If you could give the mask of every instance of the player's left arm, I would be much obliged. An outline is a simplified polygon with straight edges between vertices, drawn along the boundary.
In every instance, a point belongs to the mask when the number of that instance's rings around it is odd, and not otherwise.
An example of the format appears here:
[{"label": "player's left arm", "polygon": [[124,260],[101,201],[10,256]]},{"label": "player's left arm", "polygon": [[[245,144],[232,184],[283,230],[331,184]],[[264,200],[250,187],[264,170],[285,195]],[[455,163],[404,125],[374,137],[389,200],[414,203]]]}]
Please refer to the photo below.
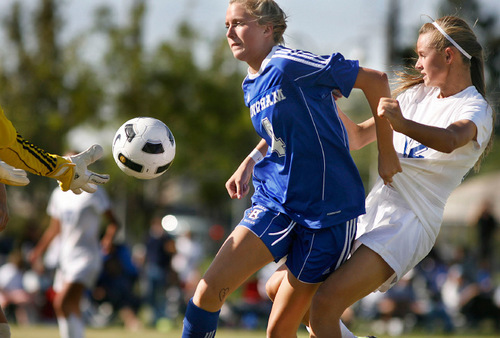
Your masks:
[{"label": "player's left arm", "polygon": [[338,113],[343,123],[346,128],[348,136],[350,150],[358,150],[371,143],[376,140],[376,134],[374,118],[373,117],[362,122],[357,124],[353,121],[337,106]]},{"label": "player's left arm", "polygon": [[379,150],[378,171],[385,184],[391,183],[394,175],[402,170],[400,163],[393,144],[393,133],[390,125],[388,121],[381,118],[377,115],[377,110],[380,99],[385,97],[390,99],[391,95],[387,75],[383,72],[367,68],[360,67],[354,86],[354,88],[358,88],[363,91],[368,102],[374,118],[376,130],[378,150]]},{"label": "player's left arm", "polygon": [[404,134],[411,138],[428,147],[444,153],[450,153],[456,149],[462,147],[472,140],[476,139],[477,135],[477,127],[475,123],[470,120],[465,119],[457,121],[444,128],[426,125],[404,118],[398,100],[385,98],[380,101],[377,115],[388,120],[394,130]]}]

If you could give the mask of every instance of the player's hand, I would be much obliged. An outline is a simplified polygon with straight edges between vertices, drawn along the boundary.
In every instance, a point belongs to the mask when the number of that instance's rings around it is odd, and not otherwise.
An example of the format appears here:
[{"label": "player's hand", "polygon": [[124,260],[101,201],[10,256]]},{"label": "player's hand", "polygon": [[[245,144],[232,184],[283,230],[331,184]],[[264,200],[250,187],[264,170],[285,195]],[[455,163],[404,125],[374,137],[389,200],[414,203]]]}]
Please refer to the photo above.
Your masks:
[{"label": "player's hand", "polygon": [[227,191],[231,199],[240,199],[247,195],[250,189],[249,186],[249,182],[252,175],[253,169],[255,163],[253,159],[247,157],[240,165],[233,175],[228,180],[225,185]]},{"label": "player's hand", "polygon": [[94,145],[86,150],[76,155],[71,156],[66,158],[71,162],[67,164],[68,169],[73,169],[74,173],[72,179],[64,182],[60,180],[60,185],[63,191],[72,190],[75,194],[79,194],[83,191],[90,193],[97,191],[97,185],[101,185],[107,183],[109,179],[109,175],[105,174],[99,174],[88,170],[87,167],[103,156],[103,148],[99,145]]},{"label": "player's hand", "polygon": [[30,183],[27,174],[24,170],[15,168],[0,160],[0,182],[8,185],[17,186],[24,186]]},{"label": "player's hand", "polygon": [[342,94],[339,89],[333,89],[332,91],[332,95],[335,101],[336,101],[344,96]]},{"label": "player's hand", "polygon": [[379,175],[383,180],[385,185],[390,185],[393,181],[393,176],[400,172],[402,172],[402,168],[398,157],[396,152],[392,150],[384,152],[379,152],[378,169]]},{"label": "player's hand", "polygon": [[392,129],[395,131],[401,132],[403,128],[406,121],[402,113],[399,103],[396,99],[388,98],[380,98],[379,104],[377,109],[377,113],[379,117],[387,119],[391,125]]}]

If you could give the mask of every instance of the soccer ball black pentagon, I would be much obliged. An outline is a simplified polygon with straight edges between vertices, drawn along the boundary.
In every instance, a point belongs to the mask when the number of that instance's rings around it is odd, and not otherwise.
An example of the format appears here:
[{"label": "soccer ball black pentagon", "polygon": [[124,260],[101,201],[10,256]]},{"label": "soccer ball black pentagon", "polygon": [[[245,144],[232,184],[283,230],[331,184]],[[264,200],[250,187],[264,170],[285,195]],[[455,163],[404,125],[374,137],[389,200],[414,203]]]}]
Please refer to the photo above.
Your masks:
[{"label": "soccer ball black pentagon", "polygon": [[128,175],[141,179],[150,179],[158,177],[168,170],[175,156],[176,146],[174,136],[168,127],[161,121],[157,119],[149,117],[138,117],[125,122],[117,131],[114,137],[112,145],[112,151],[113,157],[119,168]]}]

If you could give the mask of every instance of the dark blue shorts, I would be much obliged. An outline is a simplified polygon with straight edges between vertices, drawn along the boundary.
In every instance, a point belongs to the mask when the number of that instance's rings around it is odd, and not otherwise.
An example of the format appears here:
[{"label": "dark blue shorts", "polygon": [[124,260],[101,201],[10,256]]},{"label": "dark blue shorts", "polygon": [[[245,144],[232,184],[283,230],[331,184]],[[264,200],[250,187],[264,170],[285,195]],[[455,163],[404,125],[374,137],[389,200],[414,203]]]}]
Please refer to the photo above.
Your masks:
[{"label": "dark blue shorts", "polygon": [[259,205],[255,205],[245,211],[244,216],[239,225],[246,227],[262,240],[273,256],[276,262],[286,256],[286,265],[297,279],[306,283],[317,283],[323,281],[348,258],[355,238],[357,218],[348,221],[340,224],[321,229],[313,229],[307,228],[295,222],[287,215]]}]

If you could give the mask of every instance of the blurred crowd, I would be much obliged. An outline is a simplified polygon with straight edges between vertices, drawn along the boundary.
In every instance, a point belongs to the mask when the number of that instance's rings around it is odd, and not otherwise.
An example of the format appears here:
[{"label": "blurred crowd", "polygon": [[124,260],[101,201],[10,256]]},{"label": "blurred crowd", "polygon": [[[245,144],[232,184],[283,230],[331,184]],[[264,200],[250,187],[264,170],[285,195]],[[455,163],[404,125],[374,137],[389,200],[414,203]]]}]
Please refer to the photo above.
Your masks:
[{"label": "blurred crowd", "polygon": [[[451,333],[465,331],[479,332],[484,331],[500,333],[500,286],[494,247],[496,220],[488,219],[486,212],[477,221],[477,243],[472,247],[455,247],[451,250],[443,250],[438,246],[414,269],[386,293],[375,292],[354,305],[344,314],[344,321],[355,332],[360,323],[368,323],[371,334],[398,336],[411,331]],[[174,236],[163,230],[160,218],[153,218],[143,242],[132,244],[114,243],[111,251],[103,257],[103,268],[95,286],[87,292],[82,305],[87,325],[97,327],[120,325],[131,331],[147,326],[166,331],[173,327],[180,327],[185,307],[202,273],[202,263],[207,257],[204,239],[188,230]],[[38,264],[29,264],[28,255],[35,245],[40,233],[36,227],[29,227],[22,239],[0,236],[0,304],[13,324],[25,325],[45,323],[56,324],[52,303],[54,296],[52,285],[57,262],[58,242],[54,241]],[[221,312],[221,326],[251,329],[265,328],[271,305],[265,293],[265,282],[279,265],[272,262],[249,280],[224,306]],[[485,225],[493,229],[487,237],[482,235]]]},{"label": "blurred crowd", "polygon": [[[87,291],[82,302],[82,308],[87,325],[97,327],[112,325],[121,325],[130,330],[134,331],[146,326],[168,329],[183,315],[184,306],[191,296],[200,277],[200,264],[205,255],[203,243],[195,239],[190,231],[186,231],[174,237],[164,230],[161,224],[161,218],[153,218],[143,241],[132,245],[121,242],[113,244],[111,250],[106,254],[102,254],[103,263],[101,272],[93,288]],[[10,238],[4,235],[0,236],[0,303],[11,323],[20,325],[41,324],[39,323],[56,324],[56,318],[53,308],[53,302],[55,293],[53,288],[54,276],[57,266],[60,243],[57,239],[53,241],[41,260],[30,264],[30,255],[42,231],[34,226],[27,228],[24,235],[19,238]]]}]

